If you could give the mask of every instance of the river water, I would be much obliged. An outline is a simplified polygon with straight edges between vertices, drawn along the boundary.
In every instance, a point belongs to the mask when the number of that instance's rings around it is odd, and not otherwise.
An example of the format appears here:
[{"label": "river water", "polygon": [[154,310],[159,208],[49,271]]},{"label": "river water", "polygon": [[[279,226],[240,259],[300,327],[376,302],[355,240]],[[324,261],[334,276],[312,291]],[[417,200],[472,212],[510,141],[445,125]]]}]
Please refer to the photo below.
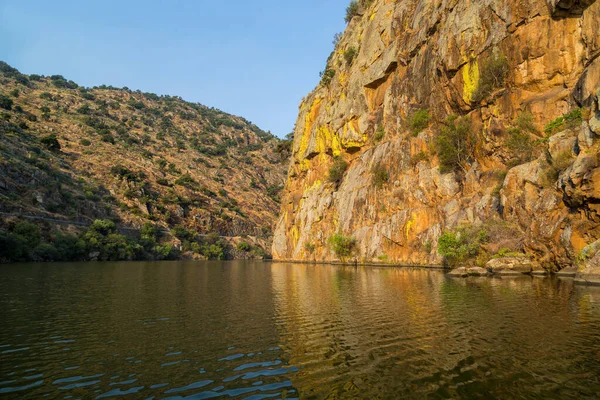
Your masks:
[{"label": "river water", "polygon": [[272,398],[505,398],[598,398],[600,394],[600,288],[574,286],[570,280],[525,277],[501,279],[483,278],[453,279],[438,271],[406,269],[240,262],[190,262],[33,264],[0,266],[0,398],[185,398],[196,399],[226,397],[255,399]]}]

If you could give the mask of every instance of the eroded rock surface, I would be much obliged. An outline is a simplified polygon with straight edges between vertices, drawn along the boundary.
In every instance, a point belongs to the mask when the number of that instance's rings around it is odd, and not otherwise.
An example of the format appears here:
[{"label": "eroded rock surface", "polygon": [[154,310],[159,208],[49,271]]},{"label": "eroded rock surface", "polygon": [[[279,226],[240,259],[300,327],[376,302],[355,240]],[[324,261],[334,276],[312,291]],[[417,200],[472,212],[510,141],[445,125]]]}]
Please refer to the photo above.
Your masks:
[{"label": "eroded rock surface", "polygon": [[[328,65],[336,72],[329,84],[321,84],[302,101],[294,135],[293,154],[272,252],[276,259],[331,261],[338,259],[327,240],[337,232],[357,239],[356,260],[373,261],[384,255],[390,262],[414,264],[441,264],[443,258],[436,252],[438,239],[444,231],[467,225],[484,225],[494,220],[511,225],[519,247],[545,268],[557,270],[570,265],[584,246],[600,238],[600,180],[599,157],[600,112],[598,106],[600,67],[600,2],[580,0],[512,0],[450,1],[416,0],[394,1],[376,0],[351,21],[337,45]],[[440,161],[434,146],[441,122],[450,114],[467,116],[477,137],[475,157],[456,172],[440,173]],[[536,130],[529,135],[539,145],[531,160],[515,166],[509,158],[506,145],[514,119],[524,112],[531,113]],[[487,60],[504,56],[509,72],[504,85],[482,100],[475,101]],[[546,136],[544,125],[580,106],[585,110],[582,119]],[[433,120],[427,129],[414,133],[409,124],[416,110],[428,110]],[[349,163],[341,182],[330,182],[327,174],[337,156]],[[357,57],[349,62],[345,56],[350,49],[357,49]],[[376,172],[384,169],[388,178],[378,183]]]}]

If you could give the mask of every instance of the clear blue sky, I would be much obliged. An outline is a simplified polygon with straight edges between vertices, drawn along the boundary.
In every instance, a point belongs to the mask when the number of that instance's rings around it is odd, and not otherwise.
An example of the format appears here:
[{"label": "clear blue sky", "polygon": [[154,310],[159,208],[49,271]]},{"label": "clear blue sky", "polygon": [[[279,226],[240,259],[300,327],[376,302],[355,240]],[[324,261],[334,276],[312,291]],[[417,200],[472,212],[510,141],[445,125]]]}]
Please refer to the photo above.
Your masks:
[{"label": "clear blue sky", "polygon": [[293,130],[300,100],[315,87],[330,51],[334,34],[345,29],[344,16],[349,0],[310,0],[298,1],[276,0],[143,0],[0,0],[0,58],[24,73],[45,75],[60,74],[84,86],[111,85],[161,94],[179,95],[186,100],[218,108],[230,113],[242,116],[281,137]]}]

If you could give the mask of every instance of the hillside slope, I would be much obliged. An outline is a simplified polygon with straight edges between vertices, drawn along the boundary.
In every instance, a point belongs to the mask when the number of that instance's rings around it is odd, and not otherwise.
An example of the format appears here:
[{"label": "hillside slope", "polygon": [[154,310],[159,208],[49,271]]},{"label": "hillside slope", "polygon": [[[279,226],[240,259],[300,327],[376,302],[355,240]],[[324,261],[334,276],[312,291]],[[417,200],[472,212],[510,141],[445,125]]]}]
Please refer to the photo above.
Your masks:
[{"label": "hillside slope", "polygon": [[360,261],[427,265],[468,261],[483,264],[491,257],[511,253],[524,254],[546,269],[558,269],[572,265],[585,248],[600,238],[600,111],[597,104],[600,88],[600,2],[592,0],[571,1],[555,0],[500,1],[435,0],[359,1],[348,7],[348,28],[338,39],[319,86],[301,102],[294,138],[293,154],[273,247],[274,258],[302,260],[335,260],[351,258]]},{"label": "hillside slope", "polygon": [[[44,223],[43,231],[52,231],[58,224],[52,220],[72,222],[74,227],[90,225],[95,219],[112,219],[119,227],[135,230],[149,224],[164,233],[163,241],[179,245],[181,240],[197,236],[186,231],[230,237],[251,236],[251,241],[266,248],[279,206],[278,194],[283,185],[285,166],[276,150],[279,140],[242,118],[178,98],[109,87],[84,88],[60,76],[24,75],[3,62],[0,67],[0,206],[3,228],[10,230],[15,223],[13,216],[24,216],[36,224]],[[179,230],[179,239],[169,234],[176,226]]]}]

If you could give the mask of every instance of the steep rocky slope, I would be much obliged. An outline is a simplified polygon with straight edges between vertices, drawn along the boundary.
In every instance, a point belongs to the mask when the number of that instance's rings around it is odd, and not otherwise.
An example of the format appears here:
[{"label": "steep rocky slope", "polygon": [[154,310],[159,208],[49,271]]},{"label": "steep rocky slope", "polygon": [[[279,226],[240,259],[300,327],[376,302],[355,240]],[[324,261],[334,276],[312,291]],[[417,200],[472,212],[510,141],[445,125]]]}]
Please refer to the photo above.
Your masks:
[{"label": "steep rocky slope", "polygon": [[[508,251],[525,253],[546,269],[558,269],[572,264],[582,249],[600,237],[600,113],[598,102],[600,87],[600,2],[592,0],[480,0],[363,0],[347,10],[349,23],[329,59],[320,85],[301,102],[294,138],[293,154],[273,246],[274,258],[302,260],[334,260],[348,256],[363,262],[384,261],[415,264],[439,264],[444,261],[438,245],[442,233],[477,229],[485,235],[483,258]],[[349,251],[334,251],[340,245]]]},{"label": "steep rocky slope", "polygon": [[83,88],[61,76],[43,77],[23,74],[4,63],[0,64],[0,211],[4,228],[13,223],[13,216],[25,217],[37,224],[46,223],[46,229],[65,225],[52,220],[73,222],[75,226],[85,226],[97,219],[112,219],[122,227],[137,230],[149,223],[164,233],[164,240],[179,243],[169,232],[176,226],[202,234],[214,233],[230,237],[248,236],[268,250],[270,233],[279,207],[279,191],[283,187],[285,166],[276,150],[279,140],[246,120],[202,105],[186,102],[179,98],[110,87]]}]

